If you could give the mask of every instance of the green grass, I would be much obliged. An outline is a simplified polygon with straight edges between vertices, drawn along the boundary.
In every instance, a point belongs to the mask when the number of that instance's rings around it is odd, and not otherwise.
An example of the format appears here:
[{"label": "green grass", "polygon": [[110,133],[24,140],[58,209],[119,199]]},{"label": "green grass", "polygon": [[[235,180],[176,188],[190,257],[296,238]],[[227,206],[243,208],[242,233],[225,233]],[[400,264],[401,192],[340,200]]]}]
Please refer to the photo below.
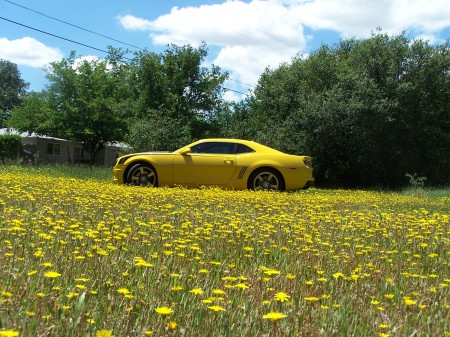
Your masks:
[{"label": "green grass", "polygon": [[26,172],[32,175],[42,175],[47,176],[80,179],[102,181],[107,182],[112,181],[112,168],[108,167],[98,166],[79,165],[49,164],[37,166],[15,165],[3,165],[3,168],[6,169],[18,172]]}]

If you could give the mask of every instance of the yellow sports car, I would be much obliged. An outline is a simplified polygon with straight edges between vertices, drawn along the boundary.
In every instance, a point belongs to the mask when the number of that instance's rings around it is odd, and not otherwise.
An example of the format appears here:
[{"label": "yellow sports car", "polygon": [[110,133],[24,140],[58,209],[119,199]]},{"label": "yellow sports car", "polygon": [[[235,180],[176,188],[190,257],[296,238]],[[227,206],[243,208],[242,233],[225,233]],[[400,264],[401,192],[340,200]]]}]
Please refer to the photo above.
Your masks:
[{"label": "yellow sports car", "polygon": [[305,189],[312,185],[314,181],[312,163],[312,158],[308,156],[302,156],[290,155],[252,141],[233,139],[203,139],[190,144],[173,152],[149,152],[130,154],[118,158],[113,170],[115,183],[145,186],[213,186],[219,186],[232,189],[274,190],[279,191]]}]

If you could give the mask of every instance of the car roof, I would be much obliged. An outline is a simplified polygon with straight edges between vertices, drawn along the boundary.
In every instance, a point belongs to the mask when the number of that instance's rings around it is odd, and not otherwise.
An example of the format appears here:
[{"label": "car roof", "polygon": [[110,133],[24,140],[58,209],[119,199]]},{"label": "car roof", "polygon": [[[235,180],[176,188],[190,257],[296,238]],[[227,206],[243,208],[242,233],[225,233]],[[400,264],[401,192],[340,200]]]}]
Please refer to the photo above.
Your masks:
[{"label": "car roof", "polygon": [[190,146],[205,142],[230,142],[242,144],[246,145],[258,152],[271,152],[282,153],[282,152],[261,144],[254,141],[248,140],[239,139],[231,138],[204,138],[206,139],[201,139],[195,142],[188,145],[186,146]]}]

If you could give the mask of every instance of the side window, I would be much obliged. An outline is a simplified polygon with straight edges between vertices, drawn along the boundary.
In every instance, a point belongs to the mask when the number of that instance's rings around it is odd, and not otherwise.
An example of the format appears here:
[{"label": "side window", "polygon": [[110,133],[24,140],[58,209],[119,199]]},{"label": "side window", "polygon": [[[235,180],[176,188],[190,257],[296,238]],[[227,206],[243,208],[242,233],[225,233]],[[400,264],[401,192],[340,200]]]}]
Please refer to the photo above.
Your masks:
[{"label": "side window", "polygon": [[255,152],[254,150],[247,146],[243,144],[237,144],[236,153],[236,154],[240,154],[247,153]]},{"label": "side window", "polygon": [[47,154],[58,156],[60,155],[60,144],[54,143],[47,143]]},{"label": "side window", "polygon": [[204,142],[206,143],[201,143],[191,148],[191,152],[194,153],[217,154],[235,154],[235,149],[236,145],[235,143],[219,142]]}]

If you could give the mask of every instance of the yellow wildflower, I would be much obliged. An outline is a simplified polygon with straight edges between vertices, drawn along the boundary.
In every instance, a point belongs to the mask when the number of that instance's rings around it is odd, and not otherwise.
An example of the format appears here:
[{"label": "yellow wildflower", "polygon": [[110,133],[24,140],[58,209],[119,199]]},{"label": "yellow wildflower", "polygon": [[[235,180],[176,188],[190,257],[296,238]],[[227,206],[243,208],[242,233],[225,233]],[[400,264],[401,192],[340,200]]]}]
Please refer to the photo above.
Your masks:
[{"label": "yellow wildflower", "polygon": [[172,313],[173,311],[174,310],[168,307],[159,307],[154,310],[159,314],[165,316],[163,315],[168,315]]},{"label": "yellow wildflower", "polygon": [[288,316],[284,314],[279,312],[271,312],[263,316],[263,319],[269,319],[273,321],[276,321],[283,318],[287,317]]}]

